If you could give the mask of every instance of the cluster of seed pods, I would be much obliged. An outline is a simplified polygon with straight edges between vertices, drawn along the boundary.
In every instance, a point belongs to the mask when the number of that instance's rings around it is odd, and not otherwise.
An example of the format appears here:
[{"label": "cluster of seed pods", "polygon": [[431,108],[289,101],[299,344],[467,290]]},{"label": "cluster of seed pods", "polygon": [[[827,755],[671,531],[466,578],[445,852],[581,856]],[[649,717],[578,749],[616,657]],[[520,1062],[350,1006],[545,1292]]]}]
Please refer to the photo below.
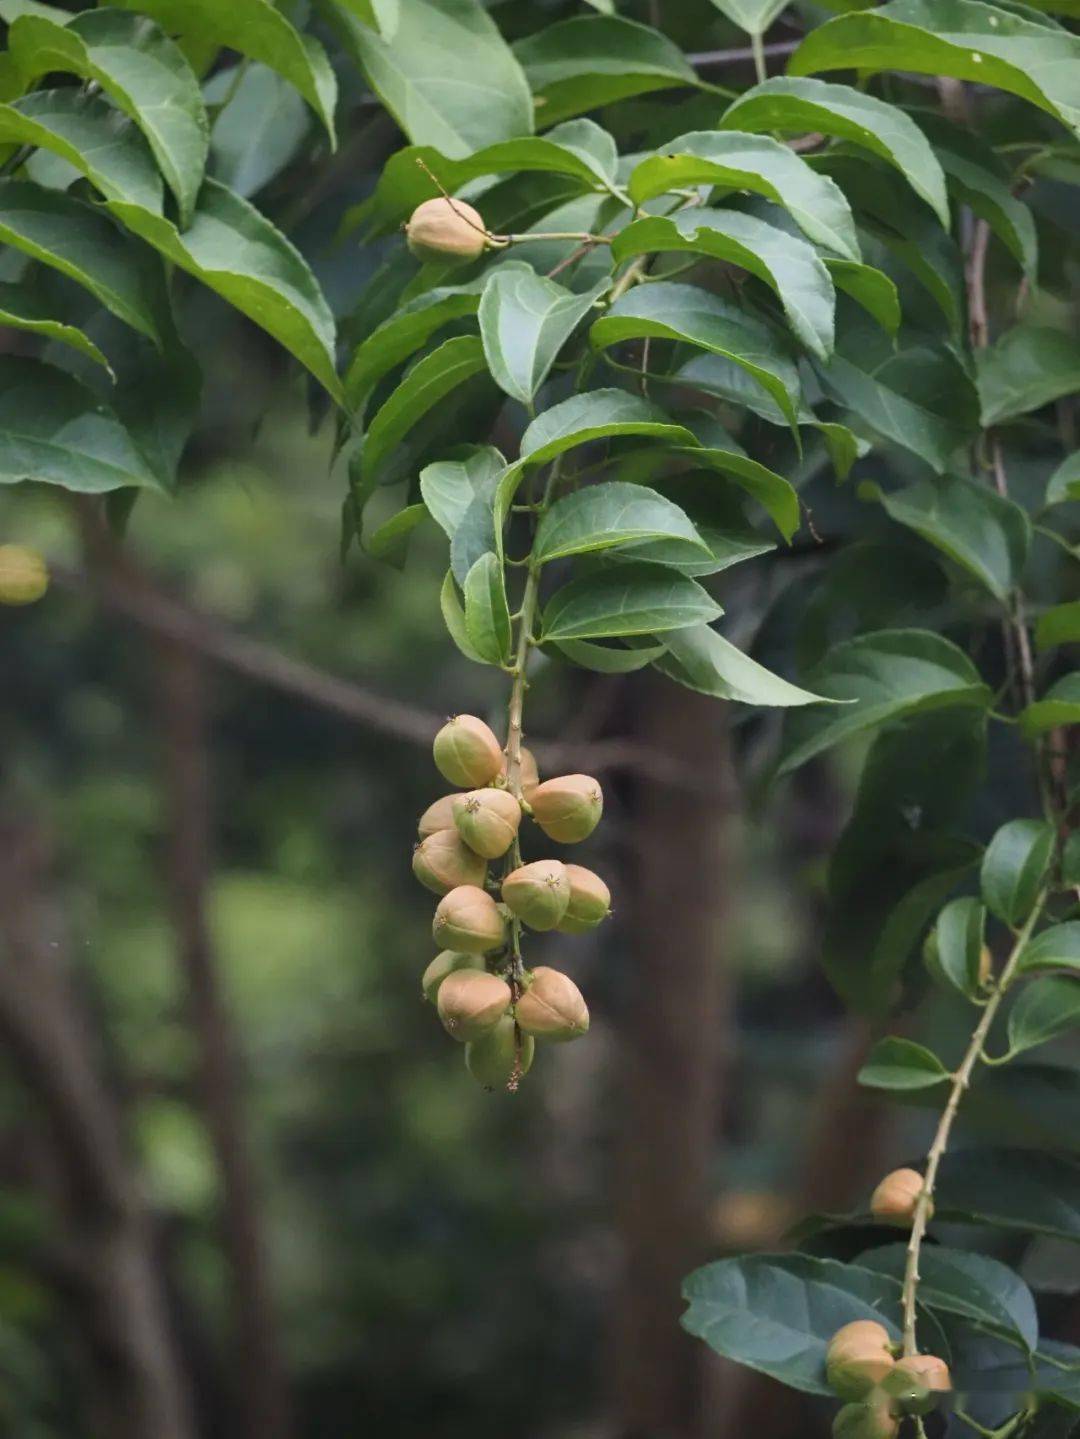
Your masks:
[{"label": "cluster of seed pods", "polygon": [[[514,1090],[533,1062],[536,1040],[566,1042],[587,1033],[589,1013],[578,987],[565,974],[549,967],[526,968],[521,955],[523,929],[580,934],[597,927],[611,911],[611,893],[601,878],[587,868],[550,858],[523,864],[519,839],[523,818],[531,819],[547,838],[566,845],[586,839],[598,824],[604,806],[601,788],[592,777],[576,774],[540,781],[534,757],[522,746],[514,788],[509,782],[507,757],[491,727],[473,715],[459,715],[448,721],[435,738],[432,755],[442,776],[460,789],[435,801],[421,816],[412,869],[421,883],[441,897],[434,915],[433,938],[441,950],[423,973],[423,994],[436,1007],[443,1026],[453,1038],[464,1043],[467,1069],[485,1088]],[[502,860],[501,873],[491,874],[489,864]]]}]

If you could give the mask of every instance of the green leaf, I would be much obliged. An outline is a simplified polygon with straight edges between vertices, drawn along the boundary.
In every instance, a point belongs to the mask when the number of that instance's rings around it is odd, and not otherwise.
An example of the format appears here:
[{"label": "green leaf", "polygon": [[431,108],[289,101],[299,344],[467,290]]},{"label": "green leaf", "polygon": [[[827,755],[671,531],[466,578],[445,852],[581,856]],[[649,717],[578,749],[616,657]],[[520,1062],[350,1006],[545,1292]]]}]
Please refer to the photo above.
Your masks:
[{"label": "green leaf", "polygon": [[451,158],[463,158],[484,145],[533,132],[533,107],[528,85],[520,66],[479,0],[408,0],[391,39],[380,36],[351,15],[338,11],[333,18],[344,42],[365,73],[370,84],[412,143],[434,145]]},{"label": "green leaf", "polygon": [[1046,502],[1048,506],[1059,504],[1071,500],[1080,499],[1080,449],[1064,460],[1051,475],[1047,485]]},{"label": "green leaf", "polygon": [[928,948],[933,969],[940,978],[968,999],[980,994],[980,971],[986,916],[986,912],[979,900],[967,896],[951,900],[940,913]]},{"label": "green leaf", "polygon": [[1080,1025],[1080,978],[1072,976],[1050,976],[1035,980],[1023,988],[1009,1014],[1007,1031],[1010,1054],[1017,1054],[1045,1043]]},{"label": "green leaf", "polygon": [[854,143],[875,154],[901,172],[916,193],[933,209],[946,230],[951,226],[944,171],[932,147],[910,116],[895,106],[852,87],[799,76],[780,76],[765,81],[735,100],[723,116],[722,127],[758,133],[821,133]]},{"label": "green leaf", "polygon": [[864,492],[876,496],[892,519],[915,532],[965,570],[1003,604],[1018,583],[1027,558],[1032,529],[1026,513],[1016,504],[985,485],[955,475],[923,480],[900,491],[886,492],[871,484]]},{"label": "green leaf", "polygon": [[900,1286],[890,1279],[855,1266],[799,1254],[753,1256],[721,1260],[693,1272],[683,1284],[683,1295],[690,1307],[682,1319],[683,1327],[732,1361],[771,1376],[791,1388],[818,1395],[832,1395],[825,1376],[825,1350],[836,1331],[851,1321],[872,1320],[884,1325],[894,1339],[898,1337]]},{"label": "green leaf", "polygon": [[970,1220],[1002,1228],[1053,1235],[1076,1242],[1080,1241],[1080,1161],[1031,1149],[971,1149],[949,1152],[943,1159],[935,1189],[935,1210],[942,1218]]},{"label": "green leaf", "polygon": [[655,491],[638,484],[613,481],[595,485],[567,495],[555,502],[541,520],[537,530],[532,553],[534,561],[543,564],[557,559],[643,540],[676,540],[693,551],[704,552],[707,547],[694,526],[679,506]]},{"label": "green leaf", "polygon": [[1041,820],[1018,819],[1007,823],[998,829],[988,845],[982,864],[980,880],[983,899],[991,912],[1008,924],[1014,926],[1021,924],[1029,915],[1048,873],[1054,850],[1055,834],[1053,825]]},{"label": "green leaf", "polygon": [[915,1090],[939,1085],[949,1077],[949,1073],[938,1057],[925,1047],[912,1041],[890,1035],[876,1044],[858,1075],[858,1082],[865,1087],[897,1091]]},{"label": "green leaf", "polygon": [[127,200],[158,213],[163,205],[163,186],[154,158],[138,127],[99,96],[88,95],[81,88],[69,87],[61,89],[37,90],[0,108],[0,142],[31,145],[55,153],[84,174],[107,199]]},{"label": "green leaf", "polygon": [[400,569],[404,564],[409,541],[414,530],[428,516],[424,504],[414,504],[405,507],[382,524],[369,536],[364,538],[364,548],[374,558]]},{"label": "green leaf", "polygon": [[785,707],[830,702],[824,697],[802,689],[768,670],[743,653],[705,623],[678,631],[665,637],[666,657],[657,660],[655,667],[689,688],[715,697],[756,706]]},{"label": "green leaf", "polygon": [[163,275],[159,262],[129,238],[96,206],[24,180],[0,179],[0,240],[56,269],[89,290],[101,304],[160,346],[169,325]]},{"label": "green leaf", "polygon": [[758,36],[764,33],[785,7],[787,0],[712,0],[713,4],[725,15],[748,34]]},{"label": "green leaf", "polygon": [[1058,970],[1080,970],[1080,921],[1072,921],[1053,925],[1033,937],[1024,948],[1019,960],[1018,969],[1024,973],[1041,973]]},{"label": "green leaf", "polygon": [[163,488],[144,456],[111,409],[99,402],[92,391],[63,371],[29,358],[0,357],[0,485],[32,481],[56,485],[78,493],[98,494],[126,487]]},{"label": "green leaf", "polygon": [[730,131],[700,131],[683,135],[663,146],[664,154],[654,155],[640,162],[631,174],[628,190],[636,205],[671,190],[694,185],[711,185],[754,192],[786,208],[810,240],[857,262],[861,256],[853,219],[845,195],[831,178],[819,174],[789,148],[770,138]]},{"label": "green leaf", "polygon": [[48,300],[29,282],[0,282],[0,326],[14,328],[68,345],[102,366],[112,374],[108,359],[96,344],[79,328],[63,319],[55,313],[56,306]]},{"label": "green leaf", "polygon": [[606,277],[584,294],[576,294],[527,268],[496,271],[488,277],[479,305],[480,328],[488,369],[503,392],[530,408],[565,342],[612,282]]},{"label": "green leaf", "polygon": [[888,69],[950,77],[998,87],[1019,96],[1056,116],[1075,131],[1080,130],[1080,39],[1002,7],[971,0],[894,0],[870,12],[842,15],[812,30],[789,61],[789,74],[802,75],[833,69],[872,71]]},{"label": "green leaf", "polygon": [[618,16],[575,17],[543,28],[514,46],[536,99],[538,117],[545,127],[569,116],[593,110],[631,96],[674,87],[697,87],[701,82],[678,48],[658,31]]},{"label": "green leaf", "polygon": [[335,369],[335,327],[329,307],[303,256],[255,207],[209,178],[200,192],[196,211],[189,228],[182,233],[167,219],[134,205],[112,201],[107,207],[133,231],[179,267],[189,272],[258,324],[306,366],[336,400],[341,392]]},{"label": "green leaf", "polygon": [[[708,549],[708,554],[686,547],[682,541],[654,541],[628,546],[621,555],[671,566],[692,577],[713,574],[777,548],[748,522],[741,497],[734,486],[718,484],[713,473],[701,470],[660,476],[654,481],[658,490],[681,507],[691,520]],[[650,459],[658,469],[667,467],[668,457],[657,451],[634,457],[638,465]],[[648,469],[634,477],[641,480],[647,477]],[[693,459],[695,452],[686,452],[686,458]]]},{"label": "green leaf", "polygon": [[485,660],[476,649],[469,638],[465,622],[465,615],[452,572],[448,570],[440,592],[440,608],[449,634],[455,645],[464,656],[473,662],[483,664]]},{"label": "green leaf", "polygon": [[890,336],[895,336],[902,321],[902,316],[899,296],[895,282],[881,270],[869,265],[831,257],[827,257],[824,262],[835,287],[845,292],[873,317]]},{"label": "green leaf", "polygon": [[1039,650],[1046,650],[1062,644],[1080,642],[1080,601],[1073,601],[1052,607],[1039,616],[1036,625],[1036,642]]},{"label": "green leaf", "polygon": [[334,4],[344,11],[349,12],[387,40],[393,38],[399,24],[401,0],[333,0]]},{"label": "green leaf", "polygon": [[1027,706],[1020,714],[1020,729],[1026,738],[1031,739],[1050,730],[1080,723],[1080,673],[1072,673],[1061,678],[1048,689],[1041,699]]},{"label": "green leaf", "polygon": [[1061,331],[1039,326],[1022,324],[1009,329],[994,346],[978,356],[978,383],[984,425],[988,427],[1021,416],[1080,388],[1080,343]]},{"label": "green leaf", "polygon": [[480,557],[470,569],[464,584],[465,626],[468,637],[475,650],[487,663],[500,665],[509,663],[511,655],[512,629],[506,595],[503,567],[495,554],[490,551]]},{"label": "green leaf", "polygon": [[182,226],[191,219],[202,178],[209,144],[209,126],[198,82],[180,48],[146,17],[108,9],[82,12],[64,26],[30,15],[15,21],[8,34],[11,56],[27,86],[42,75],[57,71],[73,73],[100,86],[145,134],[160,168],[179,205]]},{"label": "green leaf", "polygon": [[[999,1334],[1026,1349],[1033,1350],[1038,1342],[1038,1323],[1034,1299],[1027,1285],[1007,1266],[987,1256],[934,1245],[925,1247],[920,1254],[919,1301],[930,1309],[967,1319],[990,1332]],[[858,1256],[857,1263],[863,1267],[899,1280],[903,1279],[907,1258],[907,1245],[899,1243],[873,1249]]]},{"label": "green leaf", "polygon": [[553,647],[571,662],[583,668],[606,674],[621,674],[633,672],[643,668],[665,652],[662,645],[649,646],[633,649],[616,648],[579,640],[564,640]]},{"label": "green leaf", "polygon": [[918,630],[890,630],[863,635],[834,646],[823,661],[806,676],[814,691],[835,699],[850,699],[857,703],[827,711],[803,715],[789,719],[778,774],[788,773],[824,750],[859,733],[903,717],[952,706],[989,707],[992,694],[967,656],[954,644],[933,632]]},{"label": "green leaf", "polygon": [[619,298],[591,328],[590,341],[599,350],[624,340],[649,337],[687,342],[726,358],[748,372],[774,400],[795,428],[800,396],[798,370],[768,328],[745,311],[726,300],[696,286],[664,281],[636,287]]},{"label": "green leaf", "polygon": [[664,567],[643,562],[629,562],[614,565],[570,582],[551,597],[544,610],[541,637],[544,642],[657,634],[715,619],[722,610],[696,581]]},{"label": "green leaf", "polygon": [[218,108],[211,130],[210,167],[215,178],[246,199],[263,189],[293,161],[310,135],[310,114],[301,96],[280,76],[264,65],[240,63],[240,69],[219,70],[203,88],[207,103]]},{"label": "green leaf", "polygon": [[754,216],[731,210],[696,210],[672,217],[648,217],[634,222],[618,233],[611,248],[616,265],[635,255],[668,251],[698,253],[739,265],[765,282],[779,297],[790,325],[797,338],[820,358],[826,358],[833,346],[835,296],[829,272],[812,245]]},{"label": "green leaf", "polygon": [[377,476],[395,448],[416,423],[439,401],[473,375],[485,369],[482,343],[477,336],[463,336],[446,341],[417,363],[375,414],[365,436],[363,450],[363,469],[366,475]]},{"label": "green leaf", "polygon": [[420,474],[421,494],[429,512],[451,540],[465,519],[471,505],[478,499],[490,506],[498,481],[506,466],[505,458],[492,446],[473,446],[460,457],[436,462],[425,467]]}]

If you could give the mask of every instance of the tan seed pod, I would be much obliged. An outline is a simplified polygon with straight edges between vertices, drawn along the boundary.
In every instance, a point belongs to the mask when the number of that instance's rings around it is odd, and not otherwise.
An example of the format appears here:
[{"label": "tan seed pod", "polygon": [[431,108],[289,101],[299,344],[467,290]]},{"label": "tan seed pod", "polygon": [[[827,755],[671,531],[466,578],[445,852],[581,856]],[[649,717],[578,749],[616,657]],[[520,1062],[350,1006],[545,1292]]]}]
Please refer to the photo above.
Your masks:
[{"label": "tan seed pod", "polygon": [[482,217],[475,208],[463,201],[440,196],[423,202],[414,210],[405,228],[407,247],[418,260],[455,264],[467,263],[478,258],[488,246],[486,227]]},{"label": "tan seed pod", "polygon": [[839,1329],[829,1343],[826,1358],[827,1381],[837,1395],[847,1400],[862,1400],[886,1379],[895,1366],[890,1337],[884,1326],[874,1321],[855,1321]]},{"label": "tan seed pod", "polygon": [[[870,1203],[871,1212],[875,1218],[887,1223],[909,1228],[913,1221],[917,1203],[924,1186],[923,1176],[911,1168],[901,1168],[886,1175],[874,1191]],[[928,1219],[933,1213],[932,1201],[928,1208]]]},{"label": "tan seed pod", "polygon": [[438,830],[455,829],[455,809],[466,797],[460,793],[454,793],[442,797],[430,804],[418,820],[418,832],[421,839],[425,839]]},{"label": "tan seed pod", "polygon": [[33,550],[17,545],[1,545],[0,550],[0,604],[15,606],[27,605],[41,599],[47,591],[49,580],[49,573],[43,558]]},{"label": "tan seed pod", "polygon": [[456,829],[438,830],[414,848],[412,866],[415,877],[432,892],[443,895],[462,885],[482,886],[486,875],[486,862],[465,845]]},{"label": "tan seed pod", "polygon": [[913,1355],[899,1359],[894,1369],[884,1382],[883,1391],[903,1413],[917,1415],[929,1413],[936,1405],[940,1396],[951,1391],[952,1383],[948,1365],[934,1355]]},{"label": "tan seed pod", "polygon": [[468,1070],[486,1090],[516,1089],[518,1079],[530,1070],[535,1053],[535,1042],[532,1037],[521,1033],[510,1015],[504,1015],[489,1032],[480,1039],[466,1044],[465,1059]]},{"label": "tan seed pod", "polygon": [[529,798],[534,818],[548,837],[560,843],[575,843],[585,839],[592,833],[600,819],[603,807],[602,789],[596,780],[586,775],[575,774],[550,779],[537,786]]},{"label": "tan seed pod", "polygon": [[519,867],[504,878],[501,889],[502,897],[512,914],[535,930],[544,931],[555,928],[566,913],[570,891],[565,867],[559,860],[542,860]]},{"label": "tan seed pod", "polygon": [[890,1412],[889,1403],[878,1400],[864,1403],[851,1403],[844,1406],[837,1414],[833,1424],[833,1439],[895,1439],[899,1432],[900,1420]]},{"label": "tan seed pod", "polygon": [[477,1039],[487,1033],[508,1010],[512,1000],[511,990],[505,980],[481,970],[461,969],[446,977],[439,988],[437,1000],[438,1013],[445,1029],[454,1038],[464,1042]]},{"label": "tan seed pod", "polygon": [[433,743],[433,755],[436,766],[448,781],[469,790],[487,785],[499,774],[503,757],[501,748],[495,734],[485,722],[474,716],[462,714],[450,719],[437,734]]},{"label": "tan seed pod", "polygon": [[460,837],[471,850],[487,859],[495,859],[506,853],[517,835],[521,818],[521,809],[518,801],[506,790],[492,788],[473,791],[465,795],[455,811],[455,821]]},{"label": "tan seed pod", "polygon": [[988,945],[983,945],[980,952],[978,968],[978,982],[981,987],[986,987],[992,979],[994,974],[994,964],[992,952]]},{"label": "tan seed pod", "polygon": [[[522,797],[526,802],[530,801],[532,793],[540,783],[539,774],[536,760],[534,754],[523,744],[520,749],[520,785]],[[504,752],[503,760],[500,773],[503,779],[507,780],[508,770],[508,762]]]},{"label": "tan seed pod", "polygon": [[450,891],[437,906],[433,923],[433,935],[436,943],[454,951],[481,954],[496,949],[506,941],[506,925],[503,915],[493,899],[486,891],[475,886],[465,885]]},{"label": "tan seed pod", "polygon": [[476,954],[460,953],[446,950],[441,952],[429,963],[422,977],[422,988],[423,996],[428,1002],[435,1003],[438,991],[443,981],[451,974],[460,970],[483,970],[484,962],[481,956]]},{"label": "tan seed pod", "polygon": [[587,932],[601,923],[611,912],[611,896],[609,888],[598,875],[584,867],[566,863],[565,868],[570,888],[570,894],[566,912],[557,927],[560,932],[575,934]]},{"label": "tan seed pod", "polygon": [[515,1006],[517,1022],[523,1031],[542,1039],[564,1042],[583,1036],[589,1029],[589,1012],[580,990],[566,975],[554,969],[541,966],[532,971],[531,980]]}]

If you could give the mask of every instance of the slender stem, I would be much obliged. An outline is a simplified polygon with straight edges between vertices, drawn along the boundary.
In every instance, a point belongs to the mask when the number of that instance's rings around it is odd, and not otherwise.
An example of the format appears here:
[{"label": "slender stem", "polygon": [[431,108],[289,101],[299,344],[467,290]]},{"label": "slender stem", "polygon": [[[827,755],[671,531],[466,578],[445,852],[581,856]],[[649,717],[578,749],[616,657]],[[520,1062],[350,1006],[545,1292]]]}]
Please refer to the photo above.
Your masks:
[{"label": "slender stem", "polygon": [[757,80],[759,84],[764,83],[768,77],[763,37],[762,32],[751,32],[751,44],[752,56]]},{"label": "slender stem", "polygon": [[597,244],[608,245],[612,244],[612,236],[576,231],[563,231],[561,232],[527,232],[490,236],[493,240],[500,244],[525,243],[537,241],[577,241],[590,247]]},{"label": "slender stem", "polygon": [[920,1252],[925,1235],[939,1167],[946,1150],[957,1113],[964,1094],[970,1086],[972,1073],[980,1059],[992,1025],[1005,994],[1016,974],[1021,955],[1040,916],[1046,897],[1045,891],[1039,897],[1022,929],[1018,933],[1013,949],[998,979],[995,990],[982,1012],[966,1052],[953,1077],[952,1088],[928,1154],[923,1188],[916,1203],[908,1249],[902,1293],[903,1333],[903,1354],[909,1356],[917,1354],[916,1329],[916,1308]]}]

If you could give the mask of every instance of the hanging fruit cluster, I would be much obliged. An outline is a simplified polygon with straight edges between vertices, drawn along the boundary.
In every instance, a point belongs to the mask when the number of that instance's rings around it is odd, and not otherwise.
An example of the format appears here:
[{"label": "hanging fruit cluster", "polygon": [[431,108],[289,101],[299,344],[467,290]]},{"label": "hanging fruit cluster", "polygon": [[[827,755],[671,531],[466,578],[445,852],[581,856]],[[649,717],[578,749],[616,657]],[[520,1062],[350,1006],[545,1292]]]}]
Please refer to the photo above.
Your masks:
[{"label": "hanging fruit cluster", "polygon": [[[522,955],[523,929],[580,934],[598,926],[611,911],[608,886],[590,870],[552,857],[523,864],[519,836],[523,817],[531,818],[547,838],[568,845],[588,838],[602,816],[603,796],[598,782],[578,773],[541,782],[532,754],[519,743],[511,760],[488,725],[472,715],[459,715],[447,722],[434,739],[435,766],[459,791],[436,800],[420,818],[412,871],[424,886],[441,896],[434,915],[433,936],[441,951],[423,973],[423,990],[451,1037],[464,1043],[467,1069],[485,1088],[514,1090],[533,1062],[536,1040],[569,1041],[587,1033],[590,1015],[579,989],[565,974],[545,966],[526,969]],[[502,860],[500,874],[491,874],[488,863]]]}]

